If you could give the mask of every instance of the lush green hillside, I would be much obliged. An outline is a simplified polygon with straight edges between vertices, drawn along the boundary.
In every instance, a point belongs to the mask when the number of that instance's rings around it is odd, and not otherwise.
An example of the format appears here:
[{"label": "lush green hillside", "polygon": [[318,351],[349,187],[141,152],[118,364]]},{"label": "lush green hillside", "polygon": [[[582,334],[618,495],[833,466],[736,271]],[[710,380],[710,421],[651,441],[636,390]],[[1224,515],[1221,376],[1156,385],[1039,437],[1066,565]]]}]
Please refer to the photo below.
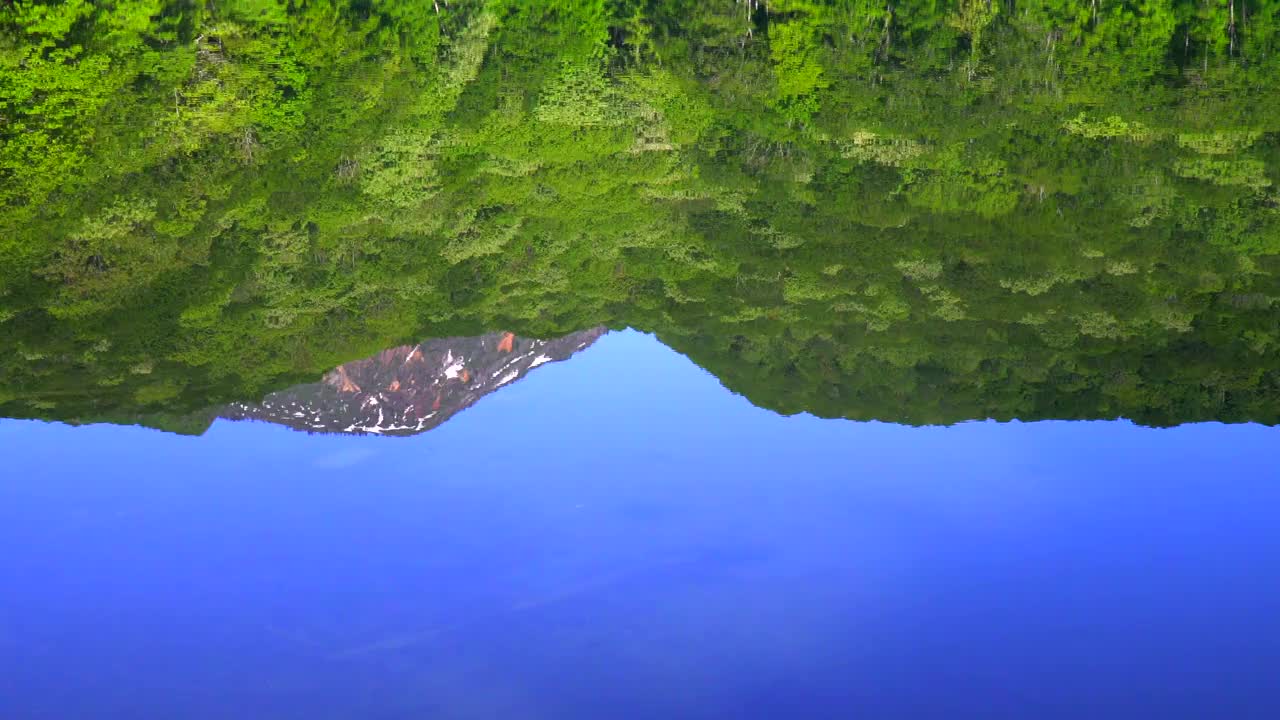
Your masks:
[{"label": "lush green hillside", "polygon": [[16,0],[0,8],[0,415],[76,420],[187,412],[231,399],[250,399],[402,341],[503,329],[547,337],[601,324],[649,329],[759,404],[786,412],[944,423],[973,417],[1129,417],[1156,424],[1208,419],[1275,421],[1280,394],[1280,1],[992,2],[669,0],[318,1]]}]

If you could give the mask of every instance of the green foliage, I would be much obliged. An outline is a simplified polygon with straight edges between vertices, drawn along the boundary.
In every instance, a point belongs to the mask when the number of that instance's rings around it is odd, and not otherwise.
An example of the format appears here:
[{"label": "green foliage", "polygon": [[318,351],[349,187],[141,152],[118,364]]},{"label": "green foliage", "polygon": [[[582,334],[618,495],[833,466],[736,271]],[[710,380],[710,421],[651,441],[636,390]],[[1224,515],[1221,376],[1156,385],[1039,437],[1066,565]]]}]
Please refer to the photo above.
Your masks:
[{"label": "green foliage", "polygon": [[0,4],[0,414],[77,420],[153,418],[166,427],[198,432],[216,403],[253,397],[404,340],[506,329],[543,337],[601,324],[649,329],[758,403],[785,412],[946,423],[973,417],[1131,417],[1156,424],[1209,418],[1274,422],[1279,405],[1280,197],[1276,190],[1280,160],[1280,6],[1272,0],[985,3],[683,0],[452,0],[435,5],[394,0],[18,1]]}]

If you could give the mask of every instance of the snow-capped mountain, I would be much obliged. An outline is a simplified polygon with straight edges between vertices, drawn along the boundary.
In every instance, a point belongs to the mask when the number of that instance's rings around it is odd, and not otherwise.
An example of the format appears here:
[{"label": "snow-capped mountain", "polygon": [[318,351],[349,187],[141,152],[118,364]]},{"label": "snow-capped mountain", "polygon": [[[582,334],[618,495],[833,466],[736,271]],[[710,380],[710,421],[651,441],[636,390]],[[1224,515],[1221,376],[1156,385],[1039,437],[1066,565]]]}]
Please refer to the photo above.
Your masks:
[{"label": "snow-capped mountain", "polygon": [[519,379],[544,363],[564,360],[595,342],[607,330],[595,328],[551,340],[524,339],[509,333],[492,333],[476,337],[445,338],[386,350],[372,357],[347,363],[331,371],[320,382],[300,385],[270,394],[258,403],[234,403],[222,409],[219,416],[233,420],[263,420],[310,432],[364,434],[411,435],[434,428],[487,394]]}]

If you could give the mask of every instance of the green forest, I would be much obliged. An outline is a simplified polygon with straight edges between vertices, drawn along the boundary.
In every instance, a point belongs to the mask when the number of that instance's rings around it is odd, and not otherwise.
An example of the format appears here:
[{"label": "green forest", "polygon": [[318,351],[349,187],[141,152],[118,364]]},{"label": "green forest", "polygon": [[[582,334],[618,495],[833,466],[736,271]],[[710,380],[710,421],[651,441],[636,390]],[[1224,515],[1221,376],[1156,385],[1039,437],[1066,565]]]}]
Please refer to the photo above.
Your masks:
[{"label": "green forest", "polygon": [[191,414],[228,401],[254,399],[395,344],[499,330],[546,338],[599,325],[650,331],[756,404],[779,412],[931,425],[972,419],[1125,418],[1156,426],[1203,420],[1280,422],[1280,0],[345,0],[6,0],[0,3],[0,417],[144,423],[192,432]]}]

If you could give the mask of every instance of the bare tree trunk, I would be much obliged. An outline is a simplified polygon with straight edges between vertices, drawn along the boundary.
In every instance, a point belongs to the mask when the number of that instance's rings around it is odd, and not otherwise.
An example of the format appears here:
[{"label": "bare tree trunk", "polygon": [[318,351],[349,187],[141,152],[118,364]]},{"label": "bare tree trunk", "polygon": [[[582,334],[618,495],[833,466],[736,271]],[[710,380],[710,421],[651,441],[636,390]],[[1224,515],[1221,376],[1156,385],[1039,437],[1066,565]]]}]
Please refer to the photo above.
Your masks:
[{"label": "bare tree trunk", "polygon": [[1229,55],[1234,57],[1236,41],[1236,27],[1234,7],[1235,0],[1229,0],[1230,18],[1228,30],[1229,30]]}]

